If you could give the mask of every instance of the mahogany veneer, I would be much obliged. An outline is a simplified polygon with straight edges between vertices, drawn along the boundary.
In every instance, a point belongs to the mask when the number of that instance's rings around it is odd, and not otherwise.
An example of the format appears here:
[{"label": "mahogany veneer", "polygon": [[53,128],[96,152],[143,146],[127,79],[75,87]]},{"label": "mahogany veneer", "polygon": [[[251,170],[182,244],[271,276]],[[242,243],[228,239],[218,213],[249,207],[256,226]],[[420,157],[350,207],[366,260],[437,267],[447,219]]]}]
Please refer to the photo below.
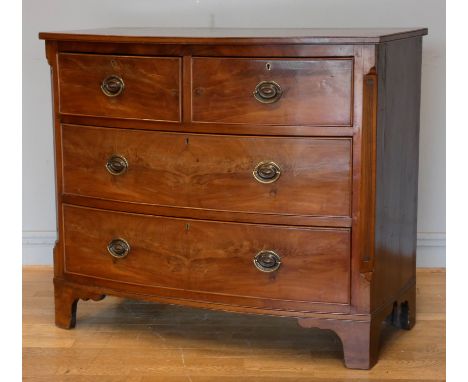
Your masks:
[{"label": "mahogany veneer", "polygon": [[[80,54],[60,53],[58,57],[60,72],[59,90],[60,94],[60,113],[67,114],[98,116],[106,116],[180,122],[180,78],[181,58],[131,57],[121,56],[113,58],[103,55]],[[118,98],[102,98],[103,94],[99,85],[110,73],[125,78],[124,83],[125,88]]]},{"label": "mahogany veneer", "polygon": [[[171,206],[218,210],[301,215],[351,216],[351,160],[352,140],[348,138],[318,138],[239,136],[170,133],[62,125],[63,164],[64,172],[63,185],[65,193],[133,202]],[[256,181],[252,175],[252,169],[265,158],[273,159],[281,164],[282,173],[277,181],[267,184]],[[103,164],[114,151],[120,154],[128,161],[128,170],[123,176],[112,176]]]},{"label": "mahogany veneer", "polygon": [[56,325],[68,329],[75,325],[78,299],[98,299],[111,295],[227,311],[297,317],[300,326],[334,330],[342,340],[346,366],[368,370],[377,361],[381,323],[385,320],[404,330],[415,325],[415,270],[419,116],[422,37],[428,29],[320,30],[316,29],[260,30],[135,28],[53,33],[41,33],[52,73],[57,190],[58,240],[54,249]]},{"label": "mahogany veneer", "polygon": [[[249,123],[285,125],[321,125],[350,126],[352,106],[352,73],[353,59],[261,59],[206,58],[195,57],[192,61],[192,121],[223,123]],[[272,78],[282,86],[284,93],[280,102],[266,105],[258,102],[250,93],[260,81],[267,81]]]}]

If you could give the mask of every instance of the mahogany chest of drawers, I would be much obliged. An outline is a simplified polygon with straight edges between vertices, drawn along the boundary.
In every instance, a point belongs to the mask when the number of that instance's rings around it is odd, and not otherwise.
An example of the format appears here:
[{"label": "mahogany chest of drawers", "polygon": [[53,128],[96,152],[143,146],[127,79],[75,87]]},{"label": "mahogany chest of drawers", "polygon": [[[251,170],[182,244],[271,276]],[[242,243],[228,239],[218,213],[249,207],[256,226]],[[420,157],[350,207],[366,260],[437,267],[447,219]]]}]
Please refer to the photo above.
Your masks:
[{"label": "mahogany chest of drawers", "polygon": [[54,251],[56,324],[66,329],[74,326],[78,299],[99,299],[109,295],[234,312],[296,317],[303,328],[316,327],[335,331],[343,343],[345,364],[352,368],[370,368],[377,360],[380,330],[383,320],[406,330],[415,324],[415,269],[419,118],[422,38],[428,30],[313,30],[145,29],[113,29],[41,34],[52,73],[58,221],[58,240]]}]

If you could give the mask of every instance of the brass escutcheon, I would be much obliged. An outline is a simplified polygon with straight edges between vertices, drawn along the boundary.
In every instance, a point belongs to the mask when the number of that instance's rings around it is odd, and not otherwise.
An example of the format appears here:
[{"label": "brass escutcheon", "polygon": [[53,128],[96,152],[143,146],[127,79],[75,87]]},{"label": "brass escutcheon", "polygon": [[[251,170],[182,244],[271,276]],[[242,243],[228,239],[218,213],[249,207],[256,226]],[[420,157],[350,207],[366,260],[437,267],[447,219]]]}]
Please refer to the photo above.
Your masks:
[{"label": "brass escutcheon", "polygon": [[121,175],[123,174],[127,171],[128,167],[128,162],[125,157],[121,156],[123,155],[113,154],[107,161],[107,162],[105,166],[107,170],[107,171],[113,175]]},{"label": "brass escutcheon", "polygon": [[104,94],[109,97],[114,97],[120,95],[123,91],[125,87],[125,86],[124,82],[122,78],[116,75],[110,75],[103,80],[101,85],[101,89]]},{"label": "brass escutcheon", "polygon": [[278,180],[281,174],[281,170],[279,166],[275,162],[269,161],[263,161],[258,163],[255,167],[253,171],[253,175],[256,180],[261,183],[272,183]]},{"label": "brass escutcheon", "polygon": [[125,257],[129,254],[130,250],[130,246],[128,242],[125,240],[121,238],[111,240],[108,244],[107,249],[110,254],[114,257],[120,259]]},{"label": "brass escutcheon", "polygon": [[265,273],[273,272],[279,269],[281,263],[281,259],[278,254],[271,250],[262,250],[254,257],[253,261],[256,268],[262,272],[267,272]]},{"label": "brass escutcheon", "polygon": [[280,86],[276,82],[272,81],[261,81],[256,87],[253,93],[256,100],[262,103],[267,104],[273,103],[278,101],[281,97],[283,92]]}]

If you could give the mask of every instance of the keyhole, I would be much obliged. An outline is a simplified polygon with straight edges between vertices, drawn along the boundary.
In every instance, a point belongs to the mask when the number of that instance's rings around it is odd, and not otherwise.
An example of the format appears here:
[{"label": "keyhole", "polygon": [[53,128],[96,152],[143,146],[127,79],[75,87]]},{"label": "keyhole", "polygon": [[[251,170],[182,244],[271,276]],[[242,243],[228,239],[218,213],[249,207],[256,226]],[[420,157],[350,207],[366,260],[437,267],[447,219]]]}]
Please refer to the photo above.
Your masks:
[{"label": "keyhole", "polygon": [[271,69],[271,63],[267,63],[266,66],[266,70],[270,71]]}]

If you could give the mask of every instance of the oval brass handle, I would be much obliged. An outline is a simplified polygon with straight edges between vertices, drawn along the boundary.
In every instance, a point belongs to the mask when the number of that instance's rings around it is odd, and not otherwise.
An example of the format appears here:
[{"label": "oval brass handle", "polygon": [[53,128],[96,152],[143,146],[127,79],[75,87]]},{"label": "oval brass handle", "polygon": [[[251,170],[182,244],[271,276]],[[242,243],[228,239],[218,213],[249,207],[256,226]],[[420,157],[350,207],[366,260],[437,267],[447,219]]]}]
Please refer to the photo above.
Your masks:
[{"label": "oval brass handle", "polygon": [[275,162],[269,161],[262,161],[256,165],[253,171],[253,175],[256,180],[262,183],[272,183],[279,179],[281,174],[281,170],[279,166]]},{"label": "oval brass handle", "polygon": [[114,154],[107,160],[106,167],[107,171],[113,175],[121,175],[125,173],[127,171],[128,167],[128,163],[125,157],[124,157],[120,155]]},{"label": "oval brass handle", "polygon": [[114,257],[120,259],[125,257],[129,254],[130,250],[130,246],[128,242],[125,240],[121,238],[111,240],[108,244],[107,249],[110,254]]},{"label": "oval brass handle", "polygon": [[101,85],[101,89],[104,94],[109,97],[113,97],[117,96],[122,93],[125,87],[125,85],[122,78],[116,75],[110,75],[103,80]]},{"label": "oval brass handle", "polygon": [[256,87],[253,93],[256,100],[262,103],[268,104],[276,102],[281,98],[283,92],[280,86],[276,82],[272,81],[261,81]]},{"label": "oval brass handle", "polygon": [[273,251],[269,250],[262,250],[255,256],[253,260],[255,267],[259,270],[263,272],[274,272],[280,267],[281,263],[281,259],[279,255]]}]

